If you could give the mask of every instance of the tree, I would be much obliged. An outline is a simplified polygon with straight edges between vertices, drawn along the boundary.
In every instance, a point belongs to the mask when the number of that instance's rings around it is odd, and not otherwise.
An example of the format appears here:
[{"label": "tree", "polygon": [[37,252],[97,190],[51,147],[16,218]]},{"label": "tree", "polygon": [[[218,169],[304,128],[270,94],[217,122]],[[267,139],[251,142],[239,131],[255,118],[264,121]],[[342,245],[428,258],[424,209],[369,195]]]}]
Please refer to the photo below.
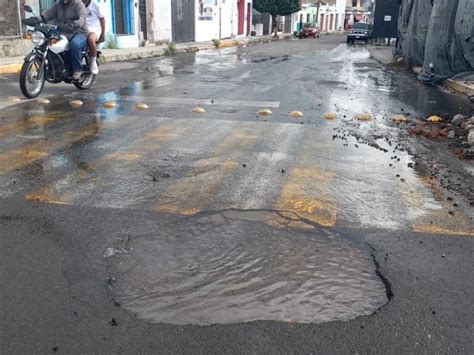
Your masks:
[{"label": "tree", "polygon": [[300,0],[253,0],[253,7],[261,13],[269,13],[272,18],[272,31],[275,30],[275,37],[277,34],[277,16],[285,16],[290,15],[300,10]]}]

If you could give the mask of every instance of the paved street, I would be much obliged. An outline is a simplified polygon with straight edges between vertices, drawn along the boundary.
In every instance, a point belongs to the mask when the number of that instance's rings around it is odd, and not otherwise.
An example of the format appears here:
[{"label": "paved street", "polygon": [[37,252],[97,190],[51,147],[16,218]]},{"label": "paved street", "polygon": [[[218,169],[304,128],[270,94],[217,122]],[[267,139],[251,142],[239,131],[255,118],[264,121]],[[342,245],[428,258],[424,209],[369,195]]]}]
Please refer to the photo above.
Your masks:
[{"label": "paved street", "polygon": [[[373,60],[365,46],[346,46],[344,36],[332,35],[318,39],[288,40],[260,45],[197,52],[156,60],[104,64],[96,86],[90,91],[78,92],[73,86],[47,84],[43,96],[51,102],[42,106],[34,100],[12,101],[19,93],[16,77],[0,77],[0,163],[1,353],[326,353],[474,353],[473,208],[474,190],[472,161],[456,159],[444,139],[434,141],[411,137],[403,126],[393,123],[392,116],[402,114],[410,119],[461,114],[474,116],[473,106],[466,98],[419,83],[411,72],[402,66],[385,67]],[[79,98],[84,104],[74,109],[68,102]],[[134,105],[144,103],[150,108],[140,111]],[[272,110],[272,115],[258,115],[261,109]],[[199,105],[205,112],[192,112]],[[302,117],[289,114],[300,110]]]}]

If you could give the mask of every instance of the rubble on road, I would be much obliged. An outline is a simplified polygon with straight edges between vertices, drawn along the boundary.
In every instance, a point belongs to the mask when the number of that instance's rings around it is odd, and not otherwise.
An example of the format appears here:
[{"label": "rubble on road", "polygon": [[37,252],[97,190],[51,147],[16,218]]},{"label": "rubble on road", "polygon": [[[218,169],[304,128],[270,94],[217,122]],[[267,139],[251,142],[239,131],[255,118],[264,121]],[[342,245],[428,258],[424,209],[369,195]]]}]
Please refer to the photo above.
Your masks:
[{"label": "rubble on road", "polygon": [[460,158],[470,160],[474,159],[474,116],[470,117],[459,114],[450,119],[443,119],[437,116],[431,116],[442,119],[440,120],[432,120],[428,119],[424,122],[421,121],[413,122],[407,127],[408,132],[413,135],[420,136],[433,140],[434,139],[445,138],[450,141],[449,146],[452,150],[454,154]]}]

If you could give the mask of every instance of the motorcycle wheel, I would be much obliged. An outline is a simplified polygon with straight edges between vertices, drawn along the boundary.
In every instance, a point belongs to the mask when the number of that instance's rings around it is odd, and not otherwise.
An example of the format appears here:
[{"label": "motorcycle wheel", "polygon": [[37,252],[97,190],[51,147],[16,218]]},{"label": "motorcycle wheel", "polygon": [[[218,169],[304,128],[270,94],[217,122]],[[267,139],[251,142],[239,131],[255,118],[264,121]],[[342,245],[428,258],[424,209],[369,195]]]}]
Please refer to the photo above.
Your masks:
[{"label": "motorcycle wheel", "polygon": [[91,88],[94,83],[96,79],[96,75],[89,73],[84,76],[84,80],[80,81],[75,81],[73,82],[74,86],[80,90],[87,90]]},{"label": "motorcycle wheel", "polygon": [[32,99],[38,97],[41,93],[43,89],[45,82],[45,75],[40,73],[42,62],[41,58],[36,58],[32,60],[24,63],[21,70],[20,75],[20,87],[21,91],[25,97]]}]

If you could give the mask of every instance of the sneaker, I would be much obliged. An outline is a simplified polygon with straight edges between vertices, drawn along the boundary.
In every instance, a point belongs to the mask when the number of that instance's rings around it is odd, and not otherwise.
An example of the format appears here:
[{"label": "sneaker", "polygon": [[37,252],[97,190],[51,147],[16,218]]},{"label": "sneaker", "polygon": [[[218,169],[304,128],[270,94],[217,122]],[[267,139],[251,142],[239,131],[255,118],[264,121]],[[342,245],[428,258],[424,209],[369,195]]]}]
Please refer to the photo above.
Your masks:
[{"label": "sneaker", "polygon": [[81,79],[83,72],[81,71],[75,71],[72,77],[73,80],[78,81]]},{"label": "sneaker", "polygon": [[98,65],[96,60],[94,60],[91,64],[90,70],[91,68],[91,72],[93,75],[97,75],[99,72],[99,70]]}]

